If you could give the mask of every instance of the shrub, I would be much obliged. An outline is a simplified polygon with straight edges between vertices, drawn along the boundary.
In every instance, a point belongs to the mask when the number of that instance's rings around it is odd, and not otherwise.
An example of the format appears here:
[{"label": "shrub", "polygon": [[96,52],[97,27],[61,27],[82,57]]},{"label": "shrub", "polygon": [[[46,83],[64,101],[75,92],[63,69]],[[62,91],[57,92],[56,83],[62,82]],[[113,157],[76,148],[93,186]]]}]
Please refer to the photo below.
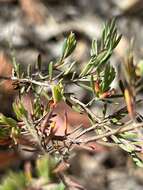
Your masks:
[{"label": "shrub", "polygon": [[[59,174],[63,177],[62,170],[59,166],[63,163],[68,166],[68,161],[75,146],[84,146],[89,148],[89,143],[95,143],[109,146],[114,145],[118,146],[126,151],[133,159],[137,166],[143,167],[143,162],[140,156],[143,150],[142,139],[142,116],[136,110],[136,105],[140,103],[142,99],[137,99],[137,94],[141,92],[142,72],[142,63],[138,64],[134,64],[132,52],[130,52],[125,62],[122,66],[124,71],[122,79],[118,82],[118,86],[117,91],[111,86],[117,74],[115,68],[111,65],[110,60],[114,50],[122,38],[118,33],[116,28],[115,19],[105,25],[100,40],[93,40],[92,43],[89,61],[80,69],[76,70],[77,64],[76,60],[72,62],[69,58],[74,51],[77,45],[75,34],[71,32],[65,41],[63,46],[63,50],[60,58],[56,61],[52,61],[46,65],[47,70],[43,70],[41,56],[38,56],[34,71],[33,72],[29,63],[26,73],[22,72],[20,65],[16,61],[13,55],[13,75],[4,79],[12,80],[15,90],[19,92],[19,96],[13,104],[13,109],[16,117],[10,118],[1,114],[0,121],[1,125],[0,130],[0,142],[5,144],[11,148],[15,148],[24,145],[26,150],[34,152],[36,156],[44,155],[44,158],[37,162],[37,177],[40,184],[41,178],[45,180],[41,183],[41,188],[46,184],[50,186],[52,178],[50,166]],[[59,115],[55,112],[56,108],[62,101],[77,112],[75,113],[86,114],[90,122],[90,127],[86,128],[82,127],[83,123],[79,126],[70,127],[68,119],[68,112],[63,109],[63,120],[60,120]],[[27,187],[34,189],[33,182],[36,179],[29,173],[23,172],[19,174],[9,174],[1,187],[3,189],[18,189],[17,185],[23,189]],[[74,93],[69,93],[67,86],[74,85],[79,86],[88,92],[90,99],[86,104],[77,98]],[[102,114],[99,118],[91,109],[94,104],[98,102],[102,104]],[[108,109],[112,107],[116,104],[120,104],[123,101],[123,107],[120,107],[112,113],[108,114]],[[63,183],[57,186],[56,189],[64,189],[64,184],[68,186],[61,176]],[[51,155],[53,160],[56,160],[56,164],[49,164],[49,156],[46,155]],[[30,103],[26,106],[23,98],[27,95]],[[56,169],[52,166],[57,166]]]}]

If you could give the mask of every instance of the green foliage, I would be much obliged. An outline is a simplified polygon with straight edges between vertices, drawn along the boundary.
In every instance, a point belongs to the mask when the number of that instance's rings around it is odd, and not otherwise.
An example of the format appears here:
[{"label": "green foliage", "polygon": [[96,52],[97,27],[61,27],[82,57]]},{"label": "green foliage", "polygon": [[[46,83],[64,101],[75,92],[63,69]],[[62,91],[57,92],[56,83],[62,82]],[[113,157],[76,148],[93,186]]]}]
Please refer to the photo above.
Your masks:
[{"label": "green foliage", "polygon": [[37,69],[40,71],[42,68],[42,59],[40,54],[39,53],[37,60]]},{"label": "green foliage", "polygon": [[64,60],[66,58],[70,55],[71,55],[74,50],[76,46],[76,43],[75,34],[71,32],[67,39],[65,41],[63,46],[63,50],[61,60]]},{"label": "green foliage", "polygon": [[43,157],[37,160],[37,173],[38,177],[41,177],[45,179],[47,183],[48,182],[49,182],[53,176],[52,172],[54,168],[56,163],[55,160],[51,159],[51,157],[47,156],[43,156]]},{"label": "green foliage", "polygon": [[[16,87],[19,92],[19,100],[13,103],[13,107],[17,120],[1,115],[0,118],[0,138],[9,137],[21,145],[24,140],[24,145],[39,155],[45,155],[43,158],[37,159],[35,173],[37,178],[33,177],[28,181],[25,171],[19,174],[13,173],[7,176],[3,182],[0,188],[4,190],[17,190],[18,184],[22,190],[28,187],[33,187],[35,180],[44,180],[40,187],[48,188],[48,185],[56,183],[55,189],[60,190],[66,189],[63,183],[58,184],[54,181],[55,177],[53,170],[58,163],[47,157],[47,153],[58,159],[61,162],[67,163],[71,153],[74,143],[78,146],[82,145],[87,146],[89,142],[99,141],[110,145],[112,143],[118,146],[128,153],[139,167],[143,167],[143,160],[137,155],[142,152],[143,148],[141,132],[143,118],[136,112],[135,105],[140,102],[135,100],[136,94],[141,91],[142,73],[142,63],[135,66],[132,52],[127,58],[124,68],[124,79],[120,81],[119,85],[121,92],[117,92],[112,88],[112,84],[116,76],[116,72],[114,68],[110,63],[110,59],[116,47],[121,39],[121,35],[118,34],[115,19],[105,24],[105,25],[100,39],[92,41],[89,61],[84,65],[82,69],[76,69],[78,66],[76,61],[71,61],[69,56],[73,53],[76,47],[76,41],[75,34],[71,32],[65,40],[62,53],[58,60],[48,62],[47,70],[42,71],[42,60],[41,55],[38,56],[35,68],[36,72],[32,71],[31,65],[28,66],[26,73],[22,73],[20,65],[16,63],[14,55],[13,58],[14,70],[12,78]],[[90,127],[81,131],[81,127],[68,133],[69,122],[68,124],[68,113],[64,110],[60,110],[63,114],[62,122],[58,114],[54,113],[54,109],[60,101],[64,101],[73,109],[79,112],[87,115],[90,121]],[[87,104],[77,99],[71,90],[67,89],[71,85],[79,86],[87,92],[90,100]],[[33,110],[31,114],[24,105],[21,98],[29,92],[33,92],[33,99],[31,105]],[[99,102],[103,106],[102,114],[99,118],[91,109],[94,105],[96,109],[100,109],[96,106]],[[119,108],[109,115],[108,110],[112,108],[124,100],[124,108]],[[138,114],[140,117],[140,122],[137,121]],[[43,97],[47,100],[42,104]],[[92,132],[92,137],[87,133]]]},{"label": "green foliage", "polygon": [[102,33],[102,40],[101,47],[104,47],[106,50],[106,48],[112,50],[115,48],[116,48],[116,47],[121,39],[122,35],[118,35],[117,29],[116,26],[116,19],[112,19],[112,20],[105,24],[104,29]]},{"label": "green foliage", "polygon": [[101,84],[101,91],[102,93],[108,91],[110,88],[111,83],[112,83],[115,77],[115,73],[116,75],[115,70],[112,65],[111,67],[109,64],[107,64],[104,71],[103,72],[103,78]]},{"label": "green foliage", "polygon": [[57,190],[65,190],[65,187],[63,183],[60,183],[56,189]]},{"label": "green foliage", "polygon": [[[47,100],[48,101],[53,101],[54,106],[62,100],[67,102],[72,108],[80,110],[80,112],[86,112],[90,119],[92,124],[100,123],[104,122],[101,132],[103,133],[108,132],[105,121],[109,120],[112,125],[123,126],[126,124],[121,120],[128,114],[128,111],[133,113],[132,109],[132,102],[129,102],[135,98],[129,96],[133,96],[133,93],[126,98],[127,106],[127,110],[119,110],[111,115],[106,117],[107,108],[109,104],[117,104],[116,99],[124,96],[124,87],[121,94],[113,94],[116,92],[111,87],[111,85],[116,76],[115,68],[110,64],[110,58],[114,50],[120,41],[122,35],[118,35],[115,18],[109,22],[105,24],[102,34],[100,39],[92,41],[91,49],[90,54],[90,58],[87,64],[79,71],[75,70],[76,65],[76,61],[70,62],[65,61],[74,51],[77,42],[76,41],[75,34],[71,32],[65,41],[63,47],[62,55],[60,57],[59,61],[51,61],[48,65],[47,73],[42,73],[42,60],[39,54],[37,61],[37,66],[38,72],[34,76],[28,68],[27,73],[27,77],[22,78],[23,74],[17,72],[21,70],[16,67],[19,67],[14,60],[14,67],[17,78],[16,79],[19,84],[20,94],[23,87],[23,94],[27,93],[27,89],[31,89],[35,93],[34,110],[34,115],[35,121],[29,120],[29,116],[22,103],[19,100],[19,103],[14,103],[13,106],[15,112],[18,120],[22,120],[24,123],[28,132],[32,134],[33,138],[37,141],[39,148],[42,143],[43,136],[47,134],[41,134],[42,136],[39,136],[39,129],[35,127],[37,122],[42,119],[41,118],[46,111],[41,109],[40,98],[43,93]],[[73,97],[72,93],[66,93],[66,85],[76,85],[89,91],[89,94],[92,94],[91,99],[87,105],[74,98]],[[128,152],[132,152],[137,150],[137,145],[131,143],[132,140],[127,138],[127,133],[122,133],[120,138],[116,135],[113,140],[115,143],[119,143],[119,146]],[[131,82],[133,77],[135,81],[136,74],[135,69],[133,63],[133,57],[130,52],[125,69],[125,75],[126,83],[130,84],[127,86],[135,85]],[[104,106],[103,111],[104,118],[103,121],[95,116],[90,110],[90,106],[91,106],[97,101],[102,101]],[[45,139],[44,143],[50,141],[50,140],[60,138],[55,135],[54,127],[49,132],[49,141]],[[50,116],[48,116],[48,121],[49,126],[56,126],[56,123],[50,125]],[[48,106],[48,110],[52,112],[52,106]],[[51,94],[47,93],[46,89],[50,89]],[[46,144],[41,148],[45,150]],[[135,135],[133,130],[132,139]],[[95,134],[100,132],[95,130]],[[56,152],[57,148],[53,147]],[[111,127],[108,131],[112,131]],[[130,91],[133,89],[131,87]],[[113,100],[110,98],[114,98]]]},{"label": "green foliage", "polygon": [[52,94],[54,103],[58,103],[59,102],[63,99],[64,99],[63,94],[63,88],[62,83],[57,84],[55,85],[56,84],[52,85],[51,86]]},{"label": "green foliage", "polygon": [[53,62],[50,62],[49,65],[49,79],[52,80],[53,70]]},{"label": "green foliage", "polygon": [[3,115],[0,115],[0,123],[2,123],[14,128],[17,128],[17,122],[12,118],[7,117]]},{"label": "green foliage", "polygon": [[19,101],[18,103],[14,102],[13,104],[13,108],[18,120],[21,120],[23,118],[27,118],[28,116],[27,112],[24,107],[22,103],[22,102]]},{"label": "green foliage", "polygon": [[17,124],[17,121],[12,118],[4,116],[5,115],[0,115],[0,124],[4,127],[0,127],[0,137],[1,139],[6,138],[12,138],[15,143],[16,145],[17,143],[16,139],[20,134],[20,130]]},{"label": "green foliage", "polygon": [[99,41],[95,40],[92,41],[91,54],[91,58],[90,60],[87,64],[83,69],[80,76],[85,76],[89,74],[94,70],[98,72],[98,71],[102,70],[102,66],[103,68],[113,53],[113,51],[116,47],[120,41],[121,39],[121,35],[118,35],[117,30],[115,23],[115,20],[113,20],[106,24],[105,24],[101,39]]},{"label": "green foliage", "polygon": [[142,76],[143,76],[143,60],[142,60],[138,63],[137,68],[138,66],[138,74]]},{"label": "green foliage", "polygon": [[[52,170],[55,166],[55,164],[56,164],[54,160],[48,156],[45,156],[38,159],[36,165],[36,172],[37,178],[33,177],[31,173],[30,174],[31,177],[29,179],[27,172],[17,172],[19,173],[13,172],[9,172],[3,180],[1,185],[0,186],[0,190],[21,190],[30,189],[34,189],[36,190],[38,188],[35,184],[35,182],[39,181],[39,184],[41,184],[40,189],[50,189],[50,185],[53,183],[56,190],[64,190],[65,188],[64,184],[61,181],[58,185],[58,183],[54,183],[54,174],[52,174]],[[30,170],[29,172],[31,172]]]},{"label": "green foliage", "polygon": [[2,126],[4,127],[0,127],[0,138],[2,139],[10,136],[10,128],[6,126]]},{"label": "green foliage", "polygon": [[20,172],[21,173],[16,173],[10,172],[3,180],[2,184],[0,186],[0,190],[23,190],[27,187],[27,183],[26,176],[25,177],[24,173]]}]

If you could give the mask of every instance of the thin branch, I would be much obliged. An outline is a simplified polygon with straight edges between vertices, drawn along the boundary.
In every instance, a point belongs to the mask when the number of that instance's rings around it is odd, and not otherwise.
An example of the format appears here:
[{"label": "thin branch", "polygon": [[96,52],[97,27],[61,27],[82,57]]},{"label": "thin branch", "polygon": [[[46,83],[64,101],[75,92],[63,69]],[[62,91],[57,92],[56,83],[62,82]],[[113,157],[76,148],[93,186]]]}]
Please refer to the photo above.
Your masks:
[{"label": "thin branch", "polygon": [[69,135],[67,136],[72,135],[78,131],[82,129],[83,129],[83,125],[81,124],[78,126],[69,133],[66,135]]},{"label": "thin branch", "polygon": [[12,77],[8,77],[0,76],[0,79],[7,80],[12,80],[14,82],[25,83],[34,84],[40,86],[47,87],[51,87],[50,83],[46,82],[45,84],[45,82],[41,82],[36,80],[34,80],[30,78],[22,78]]},{"label": "thin branch", "polygon": [[87,113],[88,114],[98,123],[102,122],[101,121],[101,119],[94,114],[91,110],[86,107],[86,105],[76,98],[72,96],[70,96],[70,99],[74,102],[82,107]]},{"label": "thin branch", "polygon": [[98,128],[96,127],[100,124],[96,124],[96,125],[90,127],[84,130],[78,135],[77,135],[75,139],[77,139],[84,135],[85,134],[89,132],[90,132],[96,128]]},{"label": "thin branch", "polygon": [[13,81],[16,81],[20,83],[28,83],[38,85],[38,86],[49,87],[51,86],[48,82],[44,83],[46,82],[41,82],[31,79],[26,78],[20,79],[19,79],[15,77],[11,77],[12,82]]},{"label": "thin branch", "polygon": [[143,123],[135,124],[135,126],[133,122],[133,125],[130,125],[118,128],[118,129],[110,131],[111,132],[107,132],[96,136],[85,139],[81,139],[76,142],[77,143],[87,143],[99,140],[100,139],[104,139],[102,138],[113,136],[111,135],[119,134],[130,131],[135,130],[135,129],[143,127]]}]

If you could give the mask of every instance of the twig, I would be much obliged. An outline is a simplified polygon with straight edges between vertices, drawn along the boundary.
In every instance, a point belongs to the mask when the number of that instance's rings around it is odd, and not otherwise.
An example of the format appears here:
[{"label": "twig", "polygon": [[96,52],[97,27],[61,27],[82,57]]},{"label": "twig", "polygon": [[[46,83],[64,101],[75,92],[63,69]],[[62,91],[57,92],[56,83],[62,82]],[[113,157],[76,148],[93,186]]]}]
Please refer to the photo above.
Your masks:
[{"label": "twig", "polygon": [[76,142],[77,143],[87,143],[99,140],[100,139],[111,136],[116,134],[120,134],[126,132],[131,131],[135,129],[143,127],[143,123],[135,124],[134,126],[134,122],[132,127],[132,125],[130,126],[131,125],[127,126],[121,127],[115,130],[113,130],[109,132],[104,133],[96,136],[85,139],[81,139]]},{"label": "twig", "polygon": [[87,108],[85,104],[80,101],[76,98],[72,96],[70,96],[70,99],[74,102],[82,107],[87,113],[88,114],[96,121],[94,122],[100,123],[101,121],[101,119],[94,114],[91,110]]},{"label": "twig", "polygon": [[48,82],[44,83],[46,82],[42,82],[35,80],[34,80],[30,78],[22,78],[12,77],[8,77],[0,76],[0,79],[9,80],[11,80],[15,82],[24,83],[28,83],[38,85],[38,86],[49,87],[51,86]]},{"label": "twig", "polygon": [[77,139],[84,135],[85,134],[95,129],[99,124],[97,124],[95,125],[90,127],[84,130],[78,135],[77,135],[75,139]]},{"label": "twig", "polygon": [[21,79],[19,79],[15,77],[11,77],[12,82],[13,81],[16,81],[20,83],[29,83],[34,84],[40,86],[46,87],[50,87],[50,84],[46,82],[47,83],[37,81],[32,79],[25,78]]},{"label": "twig", "polygon": [[72,135],[81,129],[83,129],[82,126],[83,128],[82,124],[78,126],[69,133],[68,132],[67,136]]}]

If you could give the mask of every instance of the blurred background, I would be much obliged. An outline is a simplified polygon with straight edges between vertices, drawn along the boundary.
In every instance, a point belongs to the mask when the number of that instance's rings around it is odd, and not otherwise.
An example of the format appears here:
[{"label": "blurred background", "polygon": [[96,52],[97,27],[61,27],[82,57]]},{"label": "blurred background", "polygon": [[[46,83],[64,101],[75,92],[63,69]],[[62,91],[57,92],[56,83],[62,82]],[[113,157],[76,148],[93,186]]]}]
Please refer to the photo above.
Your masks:
[{"label": "blurred background", "polygon": [[[73,56],[80,64],[85,64],[89,56],[91,41],[94,38],[98,39],[100,37],[103,24],[111,18],[116,17],[119,32],[123,34],[123,38],[115,51],[115,54],[112,59],[113,64],[117,67],[121,63],[128,50],[131,41],[133,41],[133,46],[135,54],[135,60],[143,59],[143,0],[62,0],[0,0],[0,75],[9,76],[11,72],[11,53],[14,49],[16,60],[25,67],[26,65],[35,63],[39,52],[42,56],[42,61],[46,64],[51,60],[59,57],[61,53],[62,49],[63,40],[71,31],[75,32],[78,42],[76,50]],[[80,151],[74,159],[70,169],[69,174],[79,180],[81,184],[85,186],[89,190],[142,190],[143,188],[143,169],[135,168],[131,160],[127,158],[128,155],[117,149],[112,149],[111,151],[105,150],[95,154]],[[0,96],[1,106],[0,111],[9,115],[11,110],[9,105],[12,101],[13,90],[10,83],[6,83],[2,82],[0,88]],[[1,174],[5,171],[7,167],[15,167],[15,164],[20,167],[15,156],[10,153],[7,153],[10,158],[8,162],[4,162],[5,158],[0,157],[1,163],[6,163],[0,166]],[[81,99],[84,99],[86,95],[81,93]],[[79,89],[75,89],[76,93]]]}]

